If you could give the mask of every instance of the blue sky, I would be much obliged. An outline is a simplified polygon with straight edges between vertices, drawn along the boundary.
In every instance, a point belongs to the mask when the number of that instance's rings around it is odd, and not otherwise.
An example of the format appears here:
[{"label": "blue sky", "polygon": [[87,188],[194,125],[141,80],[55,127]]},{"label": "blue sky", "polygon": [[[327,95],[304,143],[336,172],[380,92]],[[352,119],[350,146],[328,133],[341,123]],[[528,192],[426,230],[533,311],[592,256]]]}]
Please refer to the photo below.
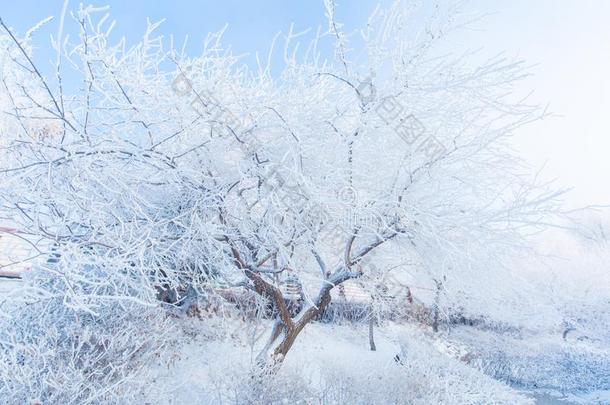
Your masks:
[{"label": "blue sky", "polygon": [[[576,186],[570,200],[577,204],[610,204],[610,184],[607,179],[610,168],[610,46],[610,0],[510,0],[470,0],[463,11],[491,14],[472,30],[460,32],[447,46],[456,51],[482,48],[484,53],[493,54],[504,51],[510,56],[524,59],[531,63],[533,76],[526,80],[519,90],[523,92],[535,90],[531,100],[544,104],[549,103],[550,109],[561,117],[539,122],[520,132],[515,145],[535,167],[544,166],[548,178],[559,177],[561,185]],[[146,25],[146,17],[156,20],[167,19],[159,31],[166,36],[172,33],[178,42],[189,35],[188,52],[195,56],[201,48],[201,39],[208,33],[230,24],[224,40],[238,53],[267,52],[272,38],[279,31],[286,31],[293,21],[297,31],[310,27],[325,26],[323,0],[253,0],[249,1],[227,0],[222,1],[202,0],[147,1],[143,0],[102,0],[93,4],[110,6],[110,14],[117,23],[114,33],[117,38],[124,36],[133,43],[139,39]],[[22,33],[46,16],[59,15],[64,0],[37,1],[33,0],[1,1],[0,15],[6,23]],[[377,2],[373,0],[338,0],[338,20],[345,23],[348,31],[362,25]],[[48,46],[49,35],[57,32],[57,22],[52,22],[39,32],[35,39],[38,61],[44,64],[54,57]],[[78,8],[78,1],[72,0],[69,8]]]},{"label": "blue sky", "polygon": [[[132,43],[137,41],[145,30],[147,17],[154,21],[166,19],[158,31],[168,38],[173,35],[176,42],[181,44],[185,37],[189,37],[187,49],[191,55],[197,55],[201,51],[203,37],[209,32],[219,31],[227,23],[229,27],[224,36],[224,44],[230,44],[236,53],[254,55],[255,50],[266,54],[273,38],[279,31],[286,32],[293,22],[295,31],[301,31],[311,27],[326,26],[326,22],[322,0],[299,1],[293,0],[259,0],[255,1],[223,0],[198,0],[153,1],[147,0],[104,0],[88,3],[98,6],[110,6],[111,19],[116,20],[116,27],[113,32],[115,39],[125,37]],[[49,0],[45,1],[25,0],[10,2],[3,0],[0,13],[6,24],[22,33],[50,14],[55,16],[58,21],[64,0]],[[375,7],[375,3],[370,1],[346,3],[338,8],[338,17],[349,27],[355,28],[361,26]],[[35,44],[39,47],[37,59],[43,63],[55,57],[53,52],[45,48],[50,34],[55,34],[57,30],[57,23],[51,23],[39,32],[35,39]],[[74,24],[66,24],[66,32],[75,35]],[[80,1],[72,0],[69,4],[69,9],[77,9]]]}]

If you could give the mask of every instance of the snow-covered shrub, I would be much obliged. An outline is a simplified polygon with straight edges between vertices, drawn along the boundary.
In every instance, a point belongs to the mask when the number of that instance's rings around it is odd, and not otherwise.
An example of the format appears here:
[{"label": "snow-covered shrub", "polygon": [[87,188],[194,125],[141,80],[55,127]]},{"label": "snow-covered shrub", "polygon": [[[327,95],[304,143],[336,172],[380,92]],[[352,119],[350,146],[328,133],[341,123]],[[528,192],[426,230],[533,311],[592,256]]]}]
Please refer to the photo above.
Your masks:
[{"label": "snow-covered shrub", "polygon": [[562,393],[585,393],[597,390],[610,390],[610,349],[607,341],[569,336],[564,340],[560,333],[552,334],[541,332],[524,334],[520,337],[498,334],[491,331],[469,331],[465,329],[454,330],[452,337],[466,346],[469,353],[469,364],[480,369],[494,378],[523,389],[542,389]]},{"label": "snow-covered shrub", "polygon": [[292,404],[307,404],[317,399],[311,383],[303,372],[303,368],[286,367],[278,370],[262,369],[255,366],[242,363],[234,363],[230,364],[220,361],[223,365],[222,369],[218,368],[217,372],[211,373],[212,385],[215,390],[211,397],[215,399],[213,403],[242,405],[253,404],[269,405]]},{"label": "snow-covered shrub", "polygon": [[3,314],[0,318],[0,397],[3,403],[20,404],[33,403],[54,404],[117,403],[134,402],[145,393],[149,381],[148,368],[163,354],[167,355],[177,343],[175,329],[165,313],[157,308],[146,307],[130,302],[113,302],[108,300],[95,304],[95,313],[81,310],[66,305],[62,295],[43,290],[40,286],[29,282],[20,288],[38,290],[41,296],[34,300],[29,296],[22,302],[15,293],[16,303],[5,302],[0,305]]}]

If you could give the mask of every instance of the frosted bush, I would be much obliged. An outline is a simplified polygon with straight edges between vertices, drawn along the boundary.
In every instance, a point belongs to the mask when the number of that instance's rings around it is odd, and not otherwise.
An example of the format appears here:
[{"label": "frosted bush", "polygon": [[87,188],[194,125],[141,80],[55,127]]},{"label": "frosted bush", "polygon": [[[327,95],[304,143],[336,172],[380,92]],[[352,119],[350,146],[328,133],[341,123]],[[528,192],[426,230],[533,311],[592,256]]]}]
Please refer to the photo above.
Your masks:
[{"label": "frosted bush", "polygon": [[[96,314],[73,309],[65,305],[61,296],[49,294],[45,297],[14,304],[3,303],[1,308],[4,313],[0,320],[0,397],[3,403],[20,404],[35,403],[52,404],[121,403],[133,402],[147,390],[148,368],[156,361],[161,353],[170,351],[171,347],[176,344],[176,336],[167,316],[156,308],[147,308],[131,303],[114,303],[107,301],[96,305]],[[25,289],[38,288],[32,285],[25,285]]]},{"label": "frosted bush", "polygon": [[313,400],[317,399],[310,380],[304,371],[302,367],[284,367],[275,370],[258,368],[255,364],[247,362],[244,358],[237,359],[229,354],[226,359],[220,356],[208,368],[209,383],[205,385],[210,389],[205,395],[198,394],[208,402],[219,404],[233,404],[237,405],[256,404],[309,404]]}]

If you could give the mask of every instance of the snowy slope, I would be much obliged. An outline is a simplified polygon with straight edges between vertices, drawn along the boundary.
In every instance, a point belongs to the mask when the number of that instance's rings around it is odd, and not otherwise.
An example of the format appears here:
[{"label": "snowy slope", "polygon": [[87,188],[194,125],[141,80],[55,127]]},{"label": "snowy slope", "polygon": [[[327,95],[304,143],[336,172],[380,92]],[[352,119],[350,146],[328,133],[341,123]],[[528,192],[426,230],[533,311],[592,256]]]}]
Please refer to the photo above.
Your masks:
[{"label": "snowy slope", "polygon": [[[228,403],[375,404],[524,404],[535,403],[532,399],[491,378],[438,350],[432,337],[417,327],[405,325],[389,325],[376,331],[377,351],[373,352],[368,349],[368,332],[364,325],[348,325],[334,326],[316,323],[306,328],[289,354],[278,376],[255,383],[250,373],[257,347],[266,337],[258,330],[242,328],[227,336],[216,336],[208,330],[184,344],[169,367],[159,364],[157,377],[149,394],[149,399],[168,404],[197,403],[223,404]],[[400,363],[393,360],[396,353],[401,356]]]}]

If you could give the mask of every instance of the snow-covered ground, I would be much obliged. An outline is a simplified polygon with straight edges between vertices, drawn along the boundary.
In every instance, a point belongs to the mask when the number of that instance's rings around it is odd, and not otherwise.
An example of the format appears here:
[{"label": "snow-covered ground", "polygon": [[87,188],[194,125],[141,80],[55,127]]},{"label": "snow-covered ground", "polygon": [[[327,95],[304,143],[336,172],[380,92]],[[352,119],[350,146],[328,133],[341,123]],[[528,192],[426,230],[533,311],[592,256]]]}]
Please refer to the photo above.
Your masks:
[{"label": "snow-covered ground", "polygon": [[[610,404],[610,354],[605,336],[592,338],[587,330],[573,330],[564,337],[553,332],[545,334],[529,331],[509,332],[470,326],[460,326],[436,334],[419,325],[388,323],[375,328],[376,352],[369,349],[368,328],[365,323],[345,323],[336,325],[314,322],[305,329],[288,355],[279,374],[263,381],[255,380],[251,372],[256,356],[269,331],[269,321],[245,321],[236,319],[205,316],[201,318],[175,319],[181,343],[172,348],[152,366],[154,379],[150,382],[144,400],[162,404],[205,403],[255,403],[262,395],[268,403],[380,404],[385,403],[457,404]],[[19,287],[20,281],[1,280],[0,294],[4,295]],[[394,359],[398,353],[400,362]]]},{"label": "snow-covered ground", "polygon": [[[539,354],[520,358],[519,349],[528,354],[524,347],[514,346],[508,360],[522,370],[529,370],[531,378],[539,378],[539,388],[499,375],[494,379],[482,365],[497,360],[489,358],[489,352],[498,352],[508,348],[489,338],[490,334],[470,328],[459,329],[450,334],[434,334],[418,326],[391,324],[375,329],[377,350],[373,352],[368,348],[368,330],[365,324],[334,325],[315,323],[306,328],[289,354],[276,382],[265,381],[255,393],[250,374],[257,348],[266,337],[262,325],[247,327],[238,323],[234,332],[217,336],[214,328],[188,321],[194,337],[174,353],[171,366],[160,366],[154,387],[148,395],[161,403],[244,403],[254,400],[262,391],[268,400],[280,403],[342,403],[365,404],[382,403],[469,404],[572,404],[609,403],[608,391],[585,392],[576,390],[572,393],[541,389],[546,382],[563,378],[577,380],[584,377],[582,367],[571,370],[574,375],[560,375],[555,367],[562,365],[547,362],[555,349],[548,338],[534,337],[520,344],[539,348]],[[598,362],[588,365],[597,368],[598,386],[608,386],[603,376],[610,362],[604,363],[608,353],[599,352]],[[478,339],[478,349],[474,352],[467,344],[469,339]],[[400,362],[393,359],[398,353]]]},{"label": "snow-covered ground", "polygon": [[19,280],[13,280],[0,278],[0,296],[8,293],[18,287],[18,286],[20,282]]}]

